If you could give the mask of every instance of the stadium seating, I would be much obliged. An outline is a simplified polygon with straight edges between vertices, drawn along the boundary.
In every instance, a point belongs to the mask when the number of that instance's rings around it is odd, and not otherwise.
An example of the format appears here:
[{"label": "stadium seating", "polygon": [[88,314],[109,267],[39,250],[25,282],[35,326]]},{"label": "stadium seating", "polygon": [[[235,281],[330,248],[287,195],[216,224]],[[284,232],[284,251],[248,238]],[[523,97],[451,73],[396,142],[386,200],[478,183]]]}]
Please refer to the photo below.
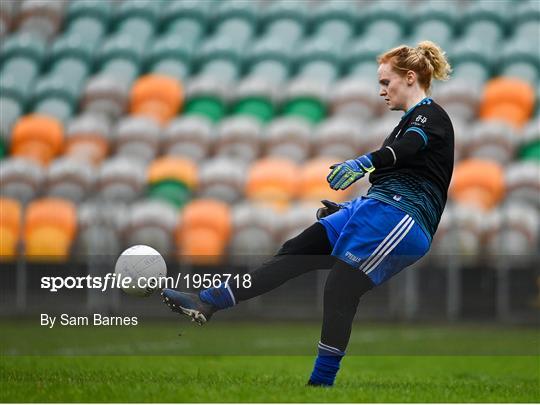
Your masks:
[{"label": "stadium seating", "polygon": [[20,118],[14,128],[12,136],[12,155],[17,156],[23,156],[27,158],[32,159],[45,166],[60,153],[62,149],[64,140],[63,127],[61,123],[56,119],[46,115],[32,114]]},{"label": "stadium seating", "polygon": [[77,228],[77,220],[76,207],[70,202],[66,200],[54,198],[43,198],[31,202],[25,210],[23,238],[24,240],[25,254],[29,260],[42,262],[57,261],[64,261],[68,259],[73,242],[76,236]]},{"label": "stadium seating", "polygon": [[198,182],[197,166],[191,160],[170,156],[166,156],[153,161],[148,168],[147,175],[147,180],[148,186],[147,191],[147,195],[152,198],[163,200],[177,207],[182,207],[188,202]]},{"label": "stadium seating", "polygon": [[0,161],[0,194],[17,200],[23,204],[26,204],[38,196],[42,188],[44,177],[41,165],[34,161],[16,157],[12,157]]},{"label": "stadium seating", "polygon": [[175,237],[177,252],[184,257],[187,262],[198,264],[214,264],[219,263],[225,253],[232,229],[232,223],[230,209],[228,205],[220,201],[208,199],[198,199],[189,203],[185,206],[181,220],[176,228]]},{"label": "stadium seating", "polygon": [[10,198],[0,197],[0,261],[12,260],[18,255],[18,247],[21,235],[21,227],[22,209],[21,204],[17,200]]},{"label": "stadium seating", "polygon": [[497,163],[489,160],[473,159],[468,159],[460,162],[456,167],[454,171],[450,192],[453,198],[462,204],[469,204],[487,210],[491,209],[499,203],[504,196],[505,188],[503,167]]},{"label": "stadium seating", "polygon": [[[369,185],[365,180],[342,192],[328,189],[325,178],[331,164],[374,150],[398,123],[400,113],[389,113],[379,98],[376,80],[377,56],[392,46],[432,39],[446,50],[453,68],[452,81],[434,84],[433,98],[447,110],[453,121],[456,138],[456,161],[449,202],[433,246],[437,253],[493,254],[501,243],[509,254],[524,254],[538,246],[538,229],[533,230],[539,214],[540,166],[540,36],[540,10],[535,0],[462,1],[459,8],[447,1],[362,1],[152,0],[0,1],[0,205],[22,220],[21,224],[0,214],[1,255],[15,255],[19,231],[27,244],[27,256],[51,255],[64,261],[69,254],[113,256],[130,244],[149,243],[165,254],[201,257],[207,254],[213,264],[229,255],[270,254],[285,240],[313,222],[318,200],[326,198],[341,202],[365,193]],[[208,210],[216,213],[214,224],[201,219]],[[59,224],[50,221],[52,207],[58,207]]]}]

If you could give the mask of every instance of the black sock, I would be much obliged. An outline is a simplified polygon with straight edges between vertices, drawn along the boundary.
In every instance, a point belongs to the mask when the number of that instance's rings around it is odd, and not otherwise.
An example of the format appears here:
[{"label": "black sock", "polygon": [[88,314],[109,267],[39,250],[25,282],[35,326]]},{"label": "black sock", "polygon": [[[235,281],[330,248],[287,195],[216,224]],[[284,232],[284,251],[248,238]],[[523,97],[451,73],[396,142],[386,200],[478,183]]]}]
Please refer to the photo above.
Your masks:
[{"label": "black sock", "polygon": [[361,271],[338,259],[330,272],[326,281],[324,293],[324,300],[323,323],[321,335],[321,343],[338,349],[345,352],[350,336],[353,320],[356,312],[360,297],[366,292],[373,288],[374,284],[368,276]]}]

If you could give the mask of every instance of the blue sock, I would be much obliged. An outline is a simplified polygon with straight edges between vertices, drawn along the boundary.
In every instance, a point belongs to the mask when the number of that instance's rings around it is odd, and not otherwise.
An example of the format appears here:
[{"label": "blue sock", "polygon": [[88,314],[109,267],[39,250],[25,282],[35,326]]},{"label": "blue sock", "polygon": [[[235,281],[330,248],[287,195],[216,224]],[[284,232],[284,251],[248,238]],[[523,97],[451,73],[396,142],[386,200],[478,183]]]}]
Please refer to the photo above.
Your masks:
[{"label": "blue sock", "polygon": [[314,368],[310,378],[310,383],[314,385],[333,386],[337,373],[339,369],[341,360],[345,354],[345,353],[336,348],[326,345],[319,341],[318,348],[318,356],[315,362]]},{"label": "blue sock", "polygon": [[211,288],[204,290],[200,291],[199,296],[201,300],[214,306],[220,309],[228,308],[234,306],[236,303],[235,297],[227,284],[223,284],[216,288]]}]

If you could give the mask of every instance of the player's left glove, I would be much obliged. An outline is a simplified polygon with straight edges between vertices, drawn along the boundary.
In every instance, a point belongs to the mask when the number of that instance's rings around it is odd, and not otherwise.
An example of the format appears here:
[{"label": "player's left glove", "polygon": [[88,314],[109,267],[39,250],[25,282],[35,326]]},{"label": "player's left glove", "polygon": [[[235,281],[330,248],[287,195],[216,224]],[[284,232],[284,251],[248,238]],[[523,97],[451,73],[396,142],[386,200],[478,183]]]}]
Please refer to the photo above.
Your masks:
[{"label": "player's left glove", "polygon": [[330,183],[330,187],[335,190],[344,190],[350,186],[353,183],[363,177],[367,173],[372,173],[375,169],[372,163],[369,155],[363,155],[355,159],[348,160],[339,164],[335,164],[330,167],[332,170],[327,177],[327,181]]}]

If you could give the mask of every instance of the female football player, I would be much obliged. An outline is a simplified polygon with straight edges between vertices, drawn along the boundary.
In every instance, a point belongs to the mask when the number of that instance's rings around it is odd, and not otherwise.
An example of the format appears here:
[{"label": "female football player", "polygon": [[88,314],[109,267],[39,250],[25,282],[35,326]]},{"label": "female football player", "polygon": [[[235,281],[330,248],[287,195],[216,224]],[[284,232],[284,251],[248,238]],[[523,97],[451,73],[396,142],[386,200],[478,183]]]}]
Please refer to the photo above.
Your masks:
[{"label": "female football player", "polygon": [[276,255],[251,273],[252,288],[239,288],[232,285],[226,285],[201,291],[197,294],[183,293],[168,289],[163,290],[163,300],[173,310],[187,315],[200,324],[207,322],[215,311],[227,308],[276,288],[288,280],[315,269],[332,268],[325,283],[322,329],[317,358],[308,385],[332,386],[349,340],[352,324],[360,297],[369,290],[381,284],[425,255],[429,248],[445,205],[454,162],[454,135],[451,120],[447,114],[429,95],[432,79],[447,80],[451,69],[444,52],[435,44],[426,40],[415,47],[399,46],[379,56],[378,78],[381,96],[390,110],[399,110],[404,112],[398,124],[384,141],[380,149],[332,166],[327,179],[332,190],[343,190],[367,174],[372,185],[366,195],[342,204],[327,203],[318,212],[318,221],[297,236],[285,242]]}]

